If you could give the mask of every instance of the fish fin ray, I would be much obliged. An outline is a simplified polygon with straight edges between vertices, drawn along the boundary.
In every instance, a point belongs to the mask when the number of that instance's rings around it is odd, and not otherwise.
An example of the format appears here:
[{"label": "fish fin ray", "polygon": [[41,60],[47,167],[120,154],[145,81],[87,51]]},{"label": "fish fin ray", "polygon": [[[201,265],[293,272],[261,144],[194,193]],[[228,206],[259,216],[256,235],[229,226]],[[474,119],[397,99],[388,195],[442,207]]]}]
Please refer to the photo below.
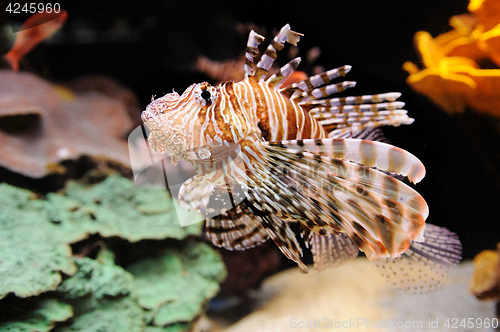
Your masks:
[{"label": "fish fin ray", "polygon": [[318,235],[318,233],[310,232],[308,239],[309,245],[313,254],[314,265],[315,269],[319,271],[329,267],[335,267],[349,262],[358,256],[359,249],[353,241],[349,238],[347,234],[343,233],[337,235],[335,234],[329,234],[325,236]]},{"label": "fish fin ray", "polygon": [[273,63],[277,56],[277,52],[283,49],[285,42],[287,42],[293,45],[296,45],[302,35],[302,34],[295,32],[291,30],[289,24],[286,24],[278,33],[273,40],[264,53],[259,61],[256,66],[256,70],[254,75],[257,80],[262,81],[265,79],[270,70]]},{"label": "fish fin ray", "polygon": [[420,243],[414,241],[407,252],[396,258],[383,260],[375,263],[382,275],[397,288],[404,292],[415,294],[432,292],[441,286],[446,279],[450,267],[457,265],[461,258],[462,246],[456,234],[444,228],[428,224],[424,233],[425,241]]},{"label": "fish fin ray", "polygon": [[265,38],[252,30],[249,35],[246,51],[245,58],[245,63],[244,67],[245,71],[245,78],[254,74],[255,65],[254,61],[254,57],[256,57],[259,53],[258,47]]},{"label": "fish fin ray", "polygon": [[[207,205],[207,212],[210,216],[206,219],[206,228],[207,236],[214,245],[230,250],[243,250],[254,247],[268,240],[269,236],[259,217],[252,214],[247,205],[245,200],[235,204],[234,199],[229,197],[230,192],[225,189],[215,187]],[[237,196],[233,191],[231,194]]]}]

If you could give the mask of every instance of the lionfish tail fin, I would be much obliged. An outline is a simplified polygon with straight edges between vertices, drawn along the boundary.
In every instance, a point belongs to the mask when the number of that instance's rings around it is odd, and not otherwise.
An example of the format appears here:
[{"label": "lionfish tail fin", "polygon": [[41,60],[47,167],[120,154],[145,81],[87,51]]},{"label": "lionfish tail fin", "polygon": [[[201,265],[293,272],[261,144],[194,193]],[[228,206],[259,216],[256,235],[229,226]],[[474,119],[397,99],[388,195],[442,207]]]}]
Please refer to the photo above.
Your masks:
[{"label": "lionfish tail fin", "polygon": [[295,32],[291,30],[289,24],[286,24],[279,32],[275,37],[261,58],[257,65],[257,68],[254,76],[257,80],[262,81],[265,79],[273,63],[277,56],[277,51],[283,50],[285,42],[287,42],[293,45],[296,45],[302,35],[302,34]]},{"label": "lionfish tail fin", "polygon": [[405,292],[414,294],[423,293],[428,293],[440,287],[446,278],[450,267],[457,265],[461,261],[462,246],[456,234],[445,228],[436,226],[428,223],[424,233],[425,241],[420,243],[414,241],[407,252],[396,258],[375,262],[383,276],[397,288]]},{"label": "lionfish tail fin", "polygon": [[258,55],[259,53],[258,47],[265,38],[252,30],[249,35],[246,51],[245,58],[245,63],[244,67],[245,71],[245,78],[254,74],[254,69],[255,65],[254,61],[254,57]]}]

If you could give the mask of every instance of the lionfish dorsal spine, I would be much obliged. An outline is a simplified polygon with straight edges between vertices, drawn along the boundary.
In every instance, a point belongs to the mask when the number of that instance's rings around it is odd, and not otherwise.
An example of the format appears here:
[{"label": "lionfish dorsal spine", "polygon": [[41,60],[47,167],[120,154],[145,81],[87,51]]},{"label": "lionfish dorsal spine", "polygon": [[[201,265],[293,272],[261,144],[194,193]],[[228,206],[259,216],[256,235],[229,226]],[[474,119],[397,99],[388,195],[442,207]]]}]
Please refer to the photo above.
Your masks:
[{"label": "lionfish dorsal spine", "polygon": [[330,83],[333,79],[346,76],[349,72],[353,66],[348,65],[344,65],[344,66],[321,73],[310,77],[304,80],[294,83],[289,86],[284,88],[281,92],[290,97],[295,94],[296,95],[303,93],[309,93],[319,86],[325,85]]},{"label": "lionfish dorsal spine", "polygon": [[254,74],[254,69],[255,65],[254,61],[254,57],[258,55],[259,53],[258,47],[265,38],[252,30],[249,35],[246,49],[244,70],[245,68],[245,78]]},{"label": "lionfish dorsal spine", "polygon": [[277,51],[283,50],[285,42],[287,42],[295,46],[300,39],[300,36],[304,35],[291,30],[289,24],[286,24],[279,32],[275,37],[266,50],[257,64],[257,68],[254,76],[258,80],[262,82],[264,81],[277,56]]},{"label": "lionfish dorsal spine", "polygon": [[297,57],[292,60],[288,63],[282,67],[270,77],[267,79],[265,83],[270,87],[275,87],[273,88],[278,89],[280,88],[282,83],[286,81],[293,73],[297,68],[301,61],[301,57]]}]

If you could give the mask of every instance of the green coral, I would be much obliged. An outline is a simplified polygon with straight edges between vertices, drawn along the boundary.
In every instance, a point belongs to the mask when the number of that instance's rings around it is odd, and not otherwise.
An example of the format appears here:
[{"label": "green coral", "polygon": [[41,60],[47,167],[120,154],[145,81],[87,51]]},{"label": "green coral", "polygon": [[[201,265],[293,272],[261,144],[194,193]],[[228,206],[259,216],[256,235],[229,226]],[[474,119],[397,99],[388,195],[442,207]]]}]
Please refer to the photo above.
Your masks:
[{"label": "green coral", "polygon": [[78,299],[91,294],[95,299],[101,299],[107,297],[115,297],[124,296],[135,292],[134,280],[132,275],[113,263],[112,259],[101,260],[94,260],[85,257],[83,258],[77,258],[75,261],[78,267],[78,271],[70,278],[66,280],[59,286],[58,291],[65,293],[65,298],[70,299]]},{"label": "green coral", "polygon": [[34,199],[32,192],[0,183],[0,200],[3,206],[0,210],[0,299],[12,292],[21,297],[27,297],[40,294],[45,291],[56,289],[61,281],[60,271],[71,276],[76,270],[71,255],[71,249],[68,243],[76,238],[63,233],[59,226],[51,221],[45,208],[50,204],[46,201]]},{"label": "green coral", "polygon": [[217,293],[220,283],[225,277],[225,268],[220,257],[214,250],[204,243],[187,242],[182,248],[168,248],[158,257],[140,261],[126,268],[134,277],[138,292],[139,305],[146,310],[147,318],[156,326],[164,326],[178,322],[189,322],[196,318],[202,311],[202,304]]},{"label": "green coral", "polygon": [[73,312],[72,308],[69,304],[62,302],[58,299],[51,297],[43,297],[35,299],[34,307],[14,320],[0,322],[0,331],[23,332],[29,332],[33,331],[44,332],[52,330],[56,322],[64,322],[73,316]]},{"label": "green coral", "polygon": [[[19,300],[27,308],[25,316],[9,312],[0,321],[0,330],[73,332],[80,331],[166,331],[173,332],[188,331],[203,309],[203,304],[217,292],[225,274],[225,268],[219,255],[206,244],[184,238],[190,235],[200,235],[202,223],[181,227],[178,218],[199,219],[199,215],[175,206],[167,191],[143,189],[136,186],[130,180],[113,174],[97,184],[86,185],[71,181],[62,193],[50,193],[44,198],[39,198],[32,192],[0,183],[0,200],[2,204],[0,211],[0,300],[10,293],[16,295],[3,299],[1,305],[7,306]],[[106,241],[102,242],[101,251],[96,259],[73,257],[70,245],[86,238],[92,234],[99,234],[103,237],[120,237],[130,242],[170,238],[183,241],[156,242],[164,247],[156,258],[140,259],[125,269],[114,264],[114,253],[106,249]],[[45,292],[50,292],[39,297],[32,297]]]},{"label": "green coral", "polygon": [[71,258],[70,244],[85,238],[90,234],[98,233],[105,237],[118,236],[133,242],[144,239],[161,239],[168,238],[181,239],[189,235],[200,235],[200,223],[181,228],[177,218],[178,212],[181,218],[192,218],[194,213],[175,208],[169,195],[165,190],[150,190],[137,187],[128,179],[115,175],[93,186],[85,186],[72,181],[66,188],[66,195],[49,193],[46,200],[34,199],[34,194],[28,191],[0,183],[0,199],[2,206],[0,213],[0,299],[10,292],[22,297],[37,295],[45,291],[54,290],[62,280],[59,271],[71,276],[76,270]]},{"label": "green coral", "polygon": [[58,289],[74,308],[75,317],[63,326],[56,328],[56,332],[70,332],[84,331],[88,332],[109,331],[122,331],[126,332],[143,331],[145,326],[142,311],[136,300],[134,281],[132,275],[109,260],[100,261],[87,258],[80,258],[75,260],[79,270],[71,277],[63,282]]},{"label": "green coral", "polygon": [[199,235],[201,231],[199,223],[184,227],[180,227],[177,215],[181,218],[199,218],[198,214],[175,208],[173,201],[167,191],[146,189],[138,187],[131,181],[125,178],[117,176],[111,176],[102,182],[92,186],[84,186],[75,182],[70,182],[65,190],[66,195],[84,204],[96,219],[86,225],[89,233],[99,233],[102,237],[118,236],[134,242],[144,239],[161,239],[168,238],[181,239],[189,235]]}]

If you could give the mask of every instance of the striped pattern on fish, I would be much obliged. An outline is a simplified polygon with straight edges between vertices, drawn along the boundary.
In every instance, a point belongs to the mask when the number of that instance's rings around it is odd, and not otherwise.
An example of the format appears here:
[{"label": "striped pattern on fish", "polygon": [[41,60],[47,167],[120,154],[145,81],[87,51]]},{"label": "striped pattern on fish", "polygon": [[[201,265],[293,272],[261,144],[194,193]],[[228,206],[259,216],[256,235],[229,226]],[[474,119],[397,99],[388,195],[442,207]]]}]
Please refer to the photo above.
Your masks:
[{"label": "striped pattern on fish", "polygon": [[[170,150],[174,164],[179,158],[190,162],[199,174],[184,183],[179,194],[179,202],[187,209],[207,206],[207,235],[215,245],[228,249],[243,250],[272,239],[287,257],[297,262],[302,272],[307,273],[308,269],[301,259],[302,252],[289,224],[298,222],[303,236],[308,240],[315,255],[315,265],[319,268],[326,261],[340,257],[352,257],[354,245],[364,252],[370,260],[401,257],[403,253],[415,251],[414,243],[424,242],[425,222],[429,212],[425,200],[414,190],[393,176],[404,176],[416,184],[425,176],[425,168],[417,158],[408,152],[392,145],[362,138],[377,138],[378,134],[372,129],[381,126],[413,123],[396,92],[349,97],[331,98],[332,94],[354,87],[356,82],[331,83],[336,79],[346,76],[352,67],[343,66],[286,86],[281,86],[297,68],[301,58],[296,58],[271,75],[269,71],[279,51],[285,47],[285,43],[296,44],[302,35],[285,25],[273,40],[256,65],[258,46],[265,38],[252,31],[247,44],[244,80],[237,82],[226,82],[214,87],[206,82],[190,85],[181,96],[174,92],[152,101],[141,117],[150,130],[149,144],[156,152]],[[325,253],[327,249],[340,253],[344,247],[348,255]]]}]

